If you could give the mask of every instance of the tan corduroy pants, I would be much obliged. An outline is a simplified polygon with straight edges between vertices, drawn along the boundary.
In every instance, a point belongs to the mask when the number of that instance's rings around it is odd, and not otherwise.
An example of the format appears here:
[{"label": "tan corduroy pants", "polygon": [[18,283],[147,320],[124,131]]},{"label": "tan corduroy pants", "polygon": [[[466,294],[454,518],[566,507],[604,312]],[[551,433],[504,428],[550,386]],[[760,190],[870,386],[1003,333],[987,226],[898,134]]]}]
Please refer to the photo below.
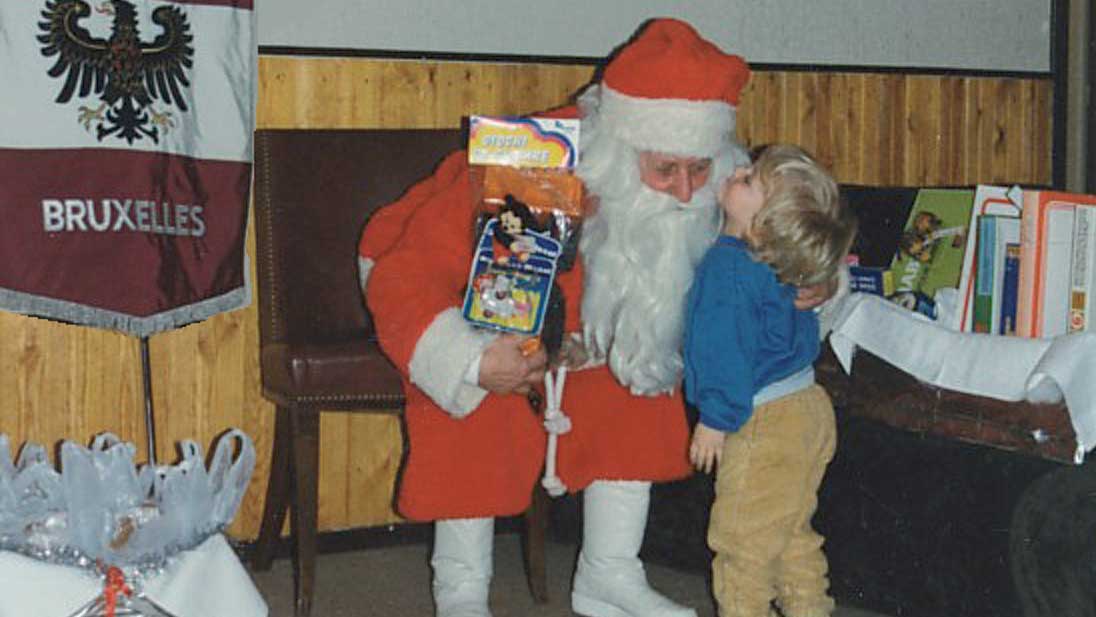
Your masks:
[{"label": "tan corduroy pants", "polygon": [[721,617],[768,617],[774,598],[786,617],[823,617],[831,614],[835,603],[828,594],[828,564],[822,549],[823,539],[810,525],[817,506],[817,490],[835,449],[836,429],[832,403],[822,387],[815,385],[757,407],[750,419],[738,433],[728,434],[717,474],[715,502],[712,511],[707,543],[716,554],[713,563],[713,588]]}]

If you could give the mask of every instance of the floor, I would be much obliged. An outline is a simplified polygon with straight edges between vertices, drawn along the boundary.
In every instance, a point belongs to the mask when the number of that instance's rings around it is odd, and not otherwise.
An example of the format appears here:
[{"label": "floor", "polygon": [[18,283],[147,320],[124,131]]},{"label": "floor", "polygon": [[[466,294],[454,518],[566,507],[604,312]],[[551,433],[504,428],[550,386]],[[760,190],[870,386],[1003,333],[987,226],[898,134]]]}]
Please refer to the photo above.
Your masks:
[{"label": "floor", "polygon": [[[421,542],[347,552],[322,554],[319,561],[316,588],[312,617],[433,617],[430,589],[427,546]],[[495,572],[491,593],[491,605],[494,617],[570,617],[569,585],[576,549],[573,545],[556,542],[547,542],[548,604],[535,605],[527,589],[521,559],[520,536],[513,533],[496,535]],[[715,611],[704,576],[651,565],[648,569],[649,580],[653,586],[675,600],[696,608],[699,617],[715,617]],[[276,559],[270,571],[253,573],[255,583],[268,603],[271,617],[293,617],[293,595],[291,562],[287,558]],[[834,617],[884,617],[855,607],[839,607]]]}]

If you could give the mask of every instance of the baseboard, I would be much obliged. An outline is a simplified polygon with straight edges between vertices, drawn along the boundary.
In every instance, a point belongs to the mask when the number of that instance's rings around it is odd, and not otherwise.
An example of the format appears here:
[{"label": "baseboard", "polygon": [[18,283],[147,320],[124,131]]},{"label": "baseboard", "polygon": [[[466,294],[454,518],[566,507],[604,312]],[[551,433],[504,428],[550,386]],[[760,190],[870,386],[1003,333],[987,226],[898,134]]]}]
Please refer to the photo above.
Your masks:
[{"label": "baseboard", "polygon": [[[317,537],[317,550],[321,555],[405,545],[428,544],[432,538],[432,523],[413,523],[409,522],[382,526],[320,532]],[[495,534],[506,534],[519,533],[522,528],[522,517],[504,517],[496,520]],[[230,538],[228,540],[241,560],[247,564],[254,550],[255,540],[241,541]],[[274,555],[275,559],[290,557],[292,549],[290,536],[283,536],[276,545]]]}]

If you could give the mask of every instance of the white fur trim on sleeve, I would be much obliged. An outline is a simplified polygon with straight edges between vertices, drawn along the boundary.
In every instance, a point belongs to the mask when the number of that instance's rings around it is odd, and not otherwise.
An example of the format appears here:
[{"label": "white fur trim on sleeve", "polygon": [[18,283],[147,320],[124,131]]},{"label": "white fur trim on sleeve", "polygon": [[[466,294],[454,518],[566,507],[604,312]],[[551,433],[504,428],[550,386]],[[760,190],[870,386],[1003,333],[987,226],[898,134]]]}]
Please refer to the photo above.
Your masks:
[{"label": "white fur trim on sleeve", "polygon": [[359,256],[358,259],[358,271],[359,285],[360,289],[364,290],[370,274],[375,262],[370,258]]},{"label": "white fur trim on sleeve", "polygon": [[409,365],[410,380],[427,394],[436,404],[455,417],[464,417],[476,409],[489,392],[465,381],[465,375],[470,364],[480,357],[485,347],[494,339],[495,335],[472,327],[461,315],[457,308],[450,308],[438,314],[419,340],[415,347]]}]

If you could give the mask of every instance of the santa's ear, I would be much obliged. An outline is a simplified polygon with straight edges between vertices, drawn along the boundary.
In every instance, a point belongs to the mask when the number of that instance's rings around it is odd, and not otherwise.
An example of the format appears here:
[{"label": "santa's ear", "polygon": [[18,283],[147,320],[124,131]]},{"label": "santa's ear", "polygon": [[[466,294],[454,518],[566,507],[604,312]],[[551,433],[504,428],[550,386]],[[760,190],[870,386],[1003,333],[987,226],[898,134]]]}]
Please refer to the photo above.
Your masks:
[{"label": "santa's ear", "polygon": [[712,176],[717,194],[721,197],[727,180],[734,177],[736,170],[741,167],[747,167],[751,165],[750,158],[744,149],[736,143],[730,143],[712,158]]},{"label": "santa's ear", "polygon": [[733,175],[719,179],[719,184],[717,187],[717,198],[720,203],[723,202],[731,184],[733,179]]}]

